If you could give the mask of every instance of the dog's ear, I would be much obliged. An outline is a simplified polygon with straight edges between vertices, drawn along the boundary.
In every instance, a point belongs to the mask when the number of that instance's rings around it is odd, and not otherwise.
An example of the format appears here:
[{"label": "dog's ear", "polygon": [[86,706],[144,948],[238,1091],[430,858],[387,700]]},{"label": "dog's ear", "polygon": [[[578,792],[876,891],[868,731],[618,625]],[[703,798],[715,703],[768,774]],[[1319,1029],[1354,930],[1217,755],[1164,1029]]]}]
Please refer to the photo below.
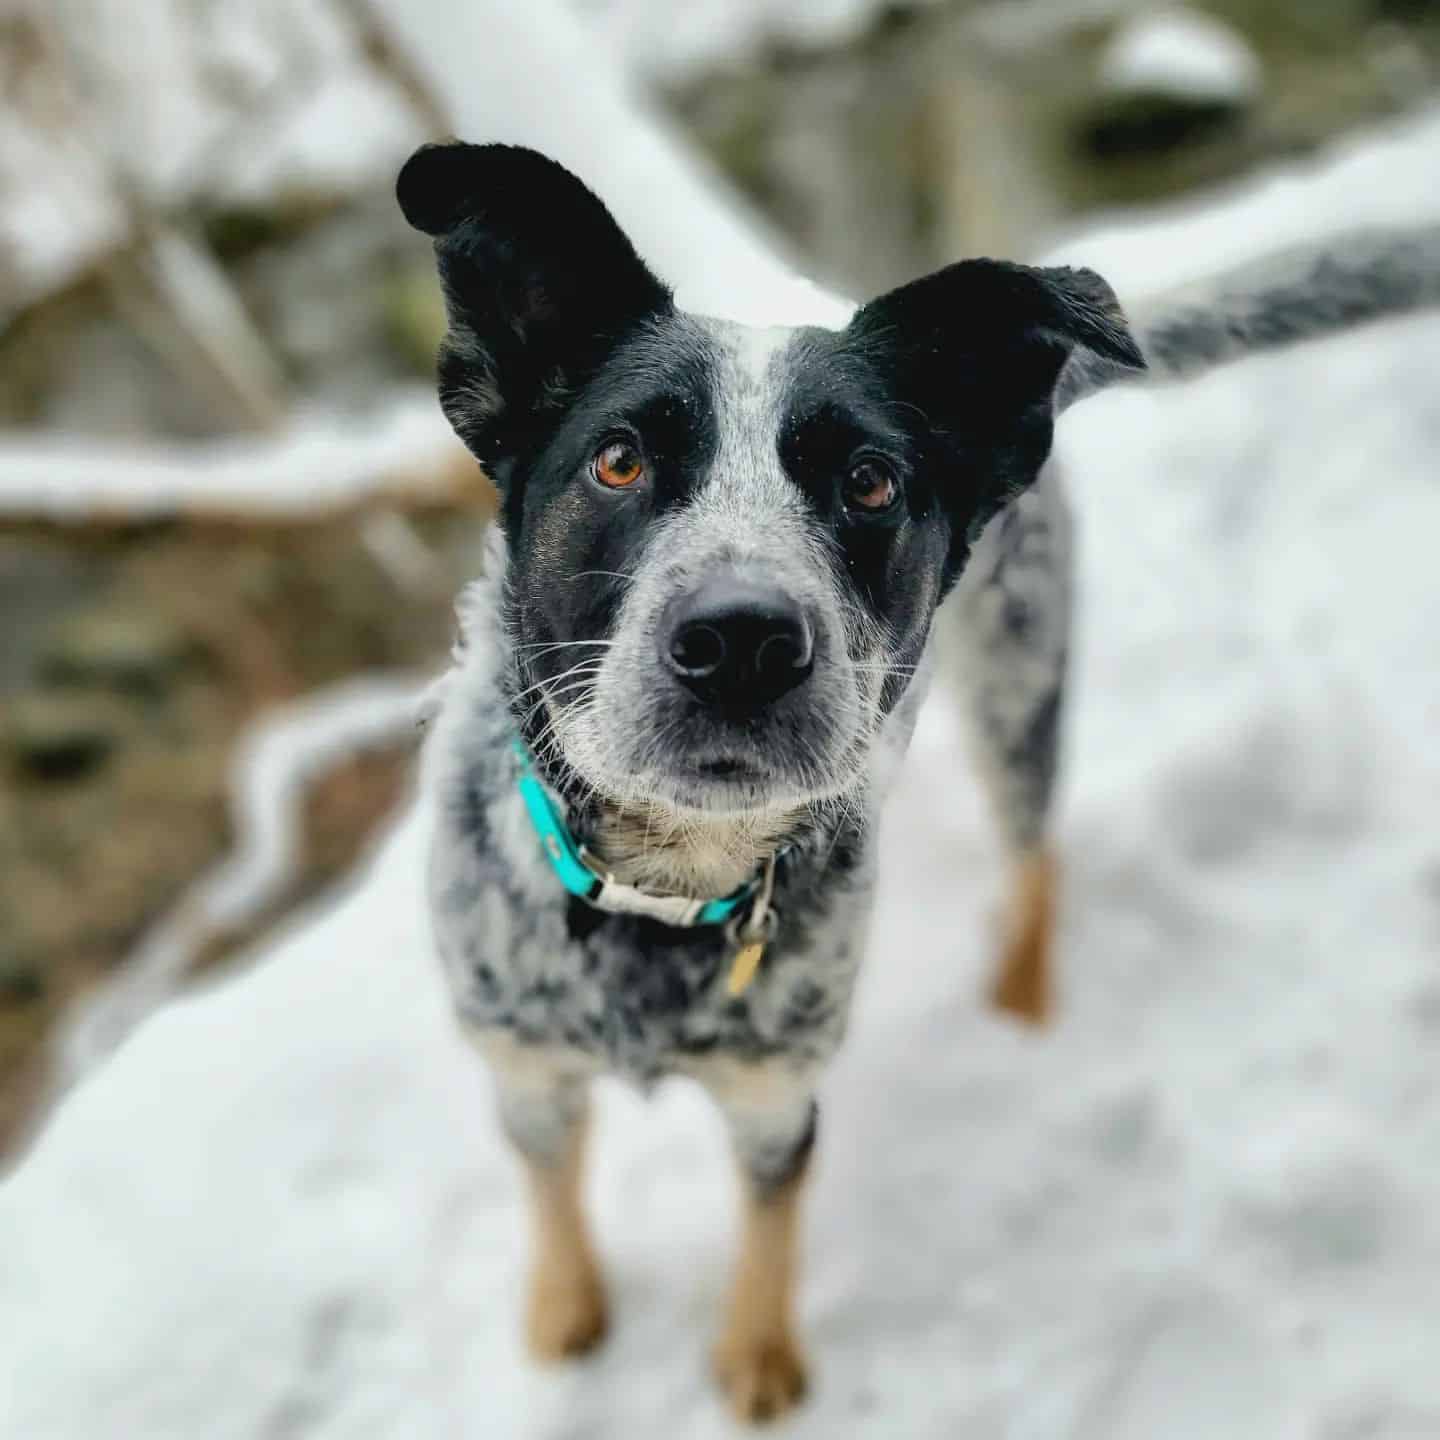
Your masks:
[{"label": "dog's ear", "polygon": [[1111,287],[1094,272],[1082,269],[1036,267],[979,259],[960,262],[894,290],[862,307],[849,326],[854,341],[890,375],[894,400],[919,410],[936,448],[955,465],[954,493],[940,492],[962,533],[972,538],[993,514],[1034,480],[1049,451],[1053,431],[1054,395],[1063,368],[1074,352],[1083,349],[1120,368],[1143,370],[1145,363]]},{"label": "dog's ear", "polygon": [[437,363],[441,405],[458,434],[496,479],[536,424],[600,363],[629,329],[670,306],[670,293],[649,271],[602,202],[572,173],[534,150],[498,144],[474,145],[459,142],[422,146],[404,165],[397,180],[397,199],[409,224],[433,237],[449,323]]},{"label": "dog's ear", "polygon": [[977,396],[1020,410],[1049,405],[1061,370],[1072,352],[1081,347],[1121,367],[1143,369],[1146,362],[1129,330],[1113,289],[1093,271],[1063,267],[1042,268],[985,259],[962,261],[889,292],[861,308],[851,323],[852,333],[889,349],[904,379],[928,383],[939,397],[949,394],[959,404]]}]

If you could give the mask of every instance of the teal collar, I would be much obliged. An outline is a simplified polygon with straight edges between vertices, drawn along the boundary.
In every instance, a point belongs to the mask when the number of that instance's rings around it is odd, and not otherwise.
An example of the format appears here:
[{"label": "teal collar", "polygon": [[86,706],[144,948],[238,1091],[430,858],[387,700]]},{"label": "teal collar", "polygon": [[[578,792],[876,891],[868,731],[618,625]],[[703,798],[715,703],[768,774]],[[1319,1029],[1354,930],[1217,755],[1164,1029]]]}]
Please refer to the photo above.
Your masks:
[{"label": "teal collar", "polygon": [[724,924],[760,891],[762,881],[758,876],[725,897],[707,900],[655,894],[617,881],[594,854],[574,838],[545,784],[537,774],[532,757],[518,737],[511,744],[518,767],[517,785],[544,853],[564,890],[595,908],[612,913],[646,916],[680,928]]}]

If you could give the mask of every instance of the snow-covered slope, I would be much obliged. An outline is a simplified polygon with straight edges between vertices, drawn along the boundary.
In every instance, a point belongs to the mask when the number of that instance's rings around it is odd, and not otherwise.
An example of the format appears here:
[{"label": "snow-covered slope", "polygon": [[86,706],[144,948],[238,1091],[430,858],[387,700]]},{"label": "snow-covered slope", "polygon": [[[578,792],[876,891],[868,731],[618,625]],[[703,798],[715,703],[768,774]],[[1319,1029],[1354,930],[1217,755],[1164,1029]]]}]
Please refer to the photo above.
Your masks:
[{"label": "snow-covered slope", "polygon": [[[1019,1033],[977,1004],[997,865],[945,696],[929,708],[889,816],[882,909],[850,1041],[830,1080],[808,1231],[804,1309],[818,1383],[793,1435],[968,1440],[1419,1440],[1440,1430],[1440,745],[1440,588],[1433,553],[1440,527],[1440,321],[1422,318],[1241,367],[1180,391],[1105,395],[1068,416],[1061,447],[1082,517],[1083,624],[1059,843],[1066,861],[1061,1022],[1040,1036]],[[475,1436],[505,1440],[730,1435],[703,1359],[728,1261],[731,1175],[718,1124],[697,1095],[677,1086],[649,1102],[605,1089],[591,1190],[618,1323],[611,1343],[591,1363],[554,1375],[529,1369],[517,1344],[523,1228],[515,1173],[490,1118],[487,1081],[448,1019],[419,901],[426,814],[401,822],[364,885],[295,928],[253,970],[161,1013],[66,1104],[0,1195],[0,1434],[34,1440]],[[1371,153],[1370,187],[1421,194],[1440,164],[1440,126]],[[1149,284],[1142,231],[1095,240],[1122,291]],[[1287,223],[1332,213],[1336,178],[1325,172],[1283,187]],[[1212,238],[1261,224],[1266,202],[1243,196],[1203,220]]]}]

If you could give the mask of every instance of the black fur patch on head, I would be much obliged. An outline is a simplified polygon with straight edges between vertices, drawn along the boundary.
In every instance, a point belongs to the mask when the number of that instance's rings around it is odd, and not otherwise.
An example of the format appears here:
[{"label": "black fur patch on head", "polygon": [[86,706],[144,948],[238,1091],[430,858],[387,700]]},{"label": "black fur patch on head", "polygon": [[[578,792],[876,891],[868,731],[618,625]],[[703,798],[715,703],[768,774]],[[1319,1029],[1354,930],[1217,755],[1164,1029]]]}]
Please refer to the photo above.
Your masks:
[{"label": "black fur patch on head", "polygon": [[[853,606],[883,630],[898,677],[907,677],[922,651],[939,590],[939,578],[949,542],[943,514],[936,503],[936,453],[918,414],[895,389],[891,369],[855,344],[848,332],[806,331],[796,343],[777,448],[787,475],[805,494],[828,531],[837,557],[837,578]],[[900,494],[893,507],[875,514],[845,503],[843,486],[854,465],[861,462],[879,463],[892,476]],[[905,689],[903,682],[887,686],[880,699],[885,710],[891,709]]]},{"label": "black fur patch on head", "polygon": [[896,407],[897,420],[921,454],[921,468],[933,478],[924,496],[937,499],[952,529],[945,579],[947,587],[958,577],[973,542],[990,518],[1033,482],[1049,453],[1053,435],[1053,400],[1060,373],[1073,352],[1082,348],[1124,368],[1143,369],[1145,362],[1111,289],[1095,272],[1065,268],[1044,269],[979,258],[960,262],[871,301],[859,311],[844,334],[848,344],[877,373]]},{"label": "black fur patch on head", "polygon": [[[707,471],[716,443],[707,337],[682,316],[668,315],[646,321],[616,346],[598,374],[578,389],[569,407],[535,435],[535,446],[508,464],[507,525],[514,540],[505,591],[505,627],[519,649],[515,678],[522,688],[582,684],[587,668],[600,661],[639,557],[643,554],[662,515],[688,499]],[[591,458],[615,435],[635,443],[648,471],[647,484],[611,492],[587,476]],[[522,730],[532,743],[545,723],[541,706],[526,706]]]},{"label": "black fur patch on head", "polygon": [[441,405],[462,439],[503,488],[508,462],[527,448],[547,411],[554,415],[622,339],[648,318],[671,311],[670,293],[649,271],[601,201],[565,168],[532,150],[500,144],[473,145],[456,142],[422,147],[405,163],[397,182],[397,199],[409,223],[433,238],[450,323],[438,364]]}]

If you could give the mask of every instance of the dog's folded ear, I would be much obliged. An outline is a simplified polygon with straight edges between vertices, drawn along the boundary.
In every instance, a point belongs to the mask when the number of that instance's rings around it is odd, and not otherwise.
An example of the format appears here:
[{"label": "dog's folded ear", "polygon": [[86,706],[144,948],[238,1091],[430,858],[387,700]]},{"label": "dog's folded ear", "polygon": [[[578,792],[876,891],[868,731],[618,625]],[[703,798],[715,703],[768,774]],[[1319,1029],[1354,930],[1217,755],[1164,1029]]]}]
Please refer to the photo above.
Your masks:
[{"label": "dog's folded ear", "polygon": [[1038,267],[984,259],[961,261],[883,295],[860,309],[849,326],[849,339],[888,374],[894,397],[921,415],[931,440],[955,479],[941,500],[951,511],[958,547],[952,563],[959,566],[967,543],[1004,504],[1034,481],[1051,448],[1057,384],[1070,358],[1087,351],[1106,367],[1141,370],[1146,364],[1111,287],[1092,270]]},{"label": "dog's folded ear", "polygon": [[602,202],[572,173],[536,151],[501,144],[475,145],[458,142],[423,146],[404,164],[397,182],[397,199],[408,222],[433,238],[450,327],[440,349],[438,368],[441,403],[450,421],[472,452],[496,474],[532,428],[599,364],[626,332],[671,305],[669,293],[647,268]]},{"label": "dog's folded ear", "polygon": [[1013,414],[1049,405],[1061,370],[1075,349],[1084,349],[1121,368],[1143,369],[1146,362],[1128,328],[1115,293],[1101,277],[1088,269],[1042,268],[985,259],[962,261],[889,292],[861,308],[849,327],[856,336],[887,353],[901,383],[922,385],[942,416],[955,407],[982,401],[991,416],[995,405]]}]

